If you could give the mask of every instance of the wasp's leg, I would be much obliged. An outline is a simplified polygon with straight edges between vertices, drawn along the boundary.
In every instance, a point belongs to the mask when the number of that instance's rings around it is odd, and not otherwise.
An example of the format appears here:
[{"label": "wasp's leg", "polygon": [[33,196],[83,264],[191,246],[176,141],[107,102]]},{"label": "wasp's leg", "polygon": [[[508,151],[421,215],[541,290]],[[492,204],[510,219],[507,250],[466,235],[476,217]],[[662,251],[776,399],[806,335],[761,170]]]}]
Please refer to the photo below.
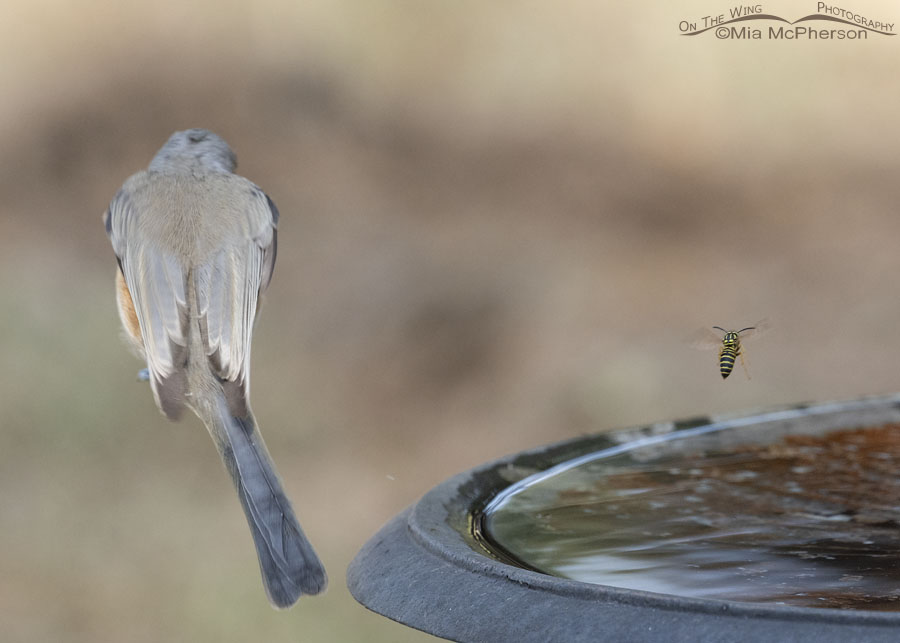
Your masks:
[{"label": "wasp's leg", "polygon": [[747,361],[745,361],[744,350],[741,350],[739,353],[740,358],[743,369],[748,380],[752,379],[750,375],[749,370],[747,366]]}]

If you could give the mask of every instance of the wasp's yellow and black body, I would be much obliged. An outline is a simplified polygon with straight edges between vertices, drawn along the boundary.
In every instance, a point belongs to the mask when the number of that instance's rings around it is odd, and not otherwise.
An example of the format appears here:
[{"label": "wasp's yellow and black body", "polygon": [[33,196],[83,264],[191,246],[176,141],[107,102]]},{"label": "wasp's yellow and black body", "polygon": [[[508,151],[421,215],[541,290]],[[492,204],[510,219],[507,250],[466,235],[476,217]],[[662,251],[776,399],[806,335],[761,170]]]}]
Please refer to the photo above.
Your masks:
[{"label": "wasp's yellow and black body", "polygon": [[725,333],[723,338],[719,356],[719,362],[720,372],[723,379],[728,377],[732,372],[736,360],[742,353],[742,349],[740,339],[740,333],[756,329],[753,327],[749,327],[736,331],[729,331],[717,326],[712,327]]},{"label": "wasp's yellow and black body", "polygon": [[[743,343],[755,338],[766,332],[772,327],[768,319],[763,319],[752,326],[736,330],[727,330],[718,326],[702,328],[688,338],[693,348],[704,350],[719,349],[719,365],[720,373],[723,379],[727,378],[733,371],[735,363],[739,357],[749,380],[750,376],[745,359]],[[713,330],[719,331],[725,335],[721,335]]]}]

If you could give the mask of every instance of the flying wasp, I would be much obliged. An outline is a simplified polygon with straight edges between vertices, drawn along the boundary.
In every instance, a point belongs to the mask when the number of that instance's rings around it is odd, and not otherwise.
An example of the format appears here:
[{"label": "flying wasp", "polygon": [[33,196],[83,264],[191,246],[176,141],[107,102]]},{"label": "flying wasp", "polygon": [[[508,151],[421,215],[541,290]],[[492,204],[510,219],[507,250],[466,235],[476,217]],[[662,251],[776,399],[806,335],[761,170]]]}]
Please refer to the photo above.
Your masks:
[{"label": "flying wasp", "polygon": [[736,360],[740,357],[741,363],[746,375],[750,378],[744,357],[743,342],[759,336],[770,328],[770,323],[765,319],[758,322],[753,326],[743,328],[739,330],[730,330],[717,326],[711,327],[725,334],[721,337],[708,328],[701,329],[691,344],[696,348],[701,349],[719,348],[719,367],[722,378],[726,378],[731,374]]}]

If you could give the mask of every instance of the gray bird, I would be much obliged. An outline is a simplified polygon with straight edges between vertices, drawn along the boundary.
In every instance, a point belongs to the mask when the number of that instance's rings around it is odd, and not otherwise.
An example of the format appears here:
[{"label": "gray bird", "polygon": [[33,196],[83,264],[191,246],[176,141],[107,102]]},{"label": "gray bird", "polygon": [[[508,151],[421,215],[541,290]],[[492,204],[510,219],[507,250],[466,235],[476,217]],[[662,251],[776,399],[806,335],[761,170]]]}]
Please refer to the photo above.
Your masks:
[{"label": "gray bird", "polygon": [[301,529],[260,434],[249,404],[251,336],[260,296],[271,280],[276,254],[276,230],[279,214],[272,200],[252,182],[234,173],[237,158],[224,140],[208,130],[194,129],[173,133],[146,169],[130,177],[114,197],[105,215],[105,226],[118,261],[117,302],[126,337],[145,361],[156,404],[169,419],[177,420],[186,406],[196,413],[206,426],[235,485],[255,543],[265,589],[272,605],[281,609],[294,604],[301,595],[321,593],[327,583],[324,568]]}]

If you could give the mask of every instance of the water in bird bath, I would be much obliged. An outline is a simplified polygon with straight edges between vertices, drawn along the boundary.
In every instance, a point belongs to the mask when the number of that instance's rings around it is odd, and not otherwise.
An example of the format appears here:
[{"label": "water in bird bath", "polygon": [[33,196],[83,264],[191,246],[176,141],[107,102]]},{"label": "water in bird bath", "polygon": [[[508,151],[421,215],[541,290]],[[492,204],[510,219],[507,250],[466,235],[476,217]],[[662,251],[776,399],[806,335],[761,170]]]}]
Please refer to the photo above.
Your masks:
[{"label": "water in bird bath", "polygon": [[837,430],[821,435],[786,435],[766,444],[741,444],[738,439],[726,448],[690,447],[691,437],[671,436],[678,448],[668,450],[665,439],[647,447],[612,449],[609,456],[594,458],[512,487],[488,506],[479,522],[490,547],[524,566],[553,575],[591,583],[691,597],[810,607],[890,611],[900,611],[900,424],[887,426]]}]

